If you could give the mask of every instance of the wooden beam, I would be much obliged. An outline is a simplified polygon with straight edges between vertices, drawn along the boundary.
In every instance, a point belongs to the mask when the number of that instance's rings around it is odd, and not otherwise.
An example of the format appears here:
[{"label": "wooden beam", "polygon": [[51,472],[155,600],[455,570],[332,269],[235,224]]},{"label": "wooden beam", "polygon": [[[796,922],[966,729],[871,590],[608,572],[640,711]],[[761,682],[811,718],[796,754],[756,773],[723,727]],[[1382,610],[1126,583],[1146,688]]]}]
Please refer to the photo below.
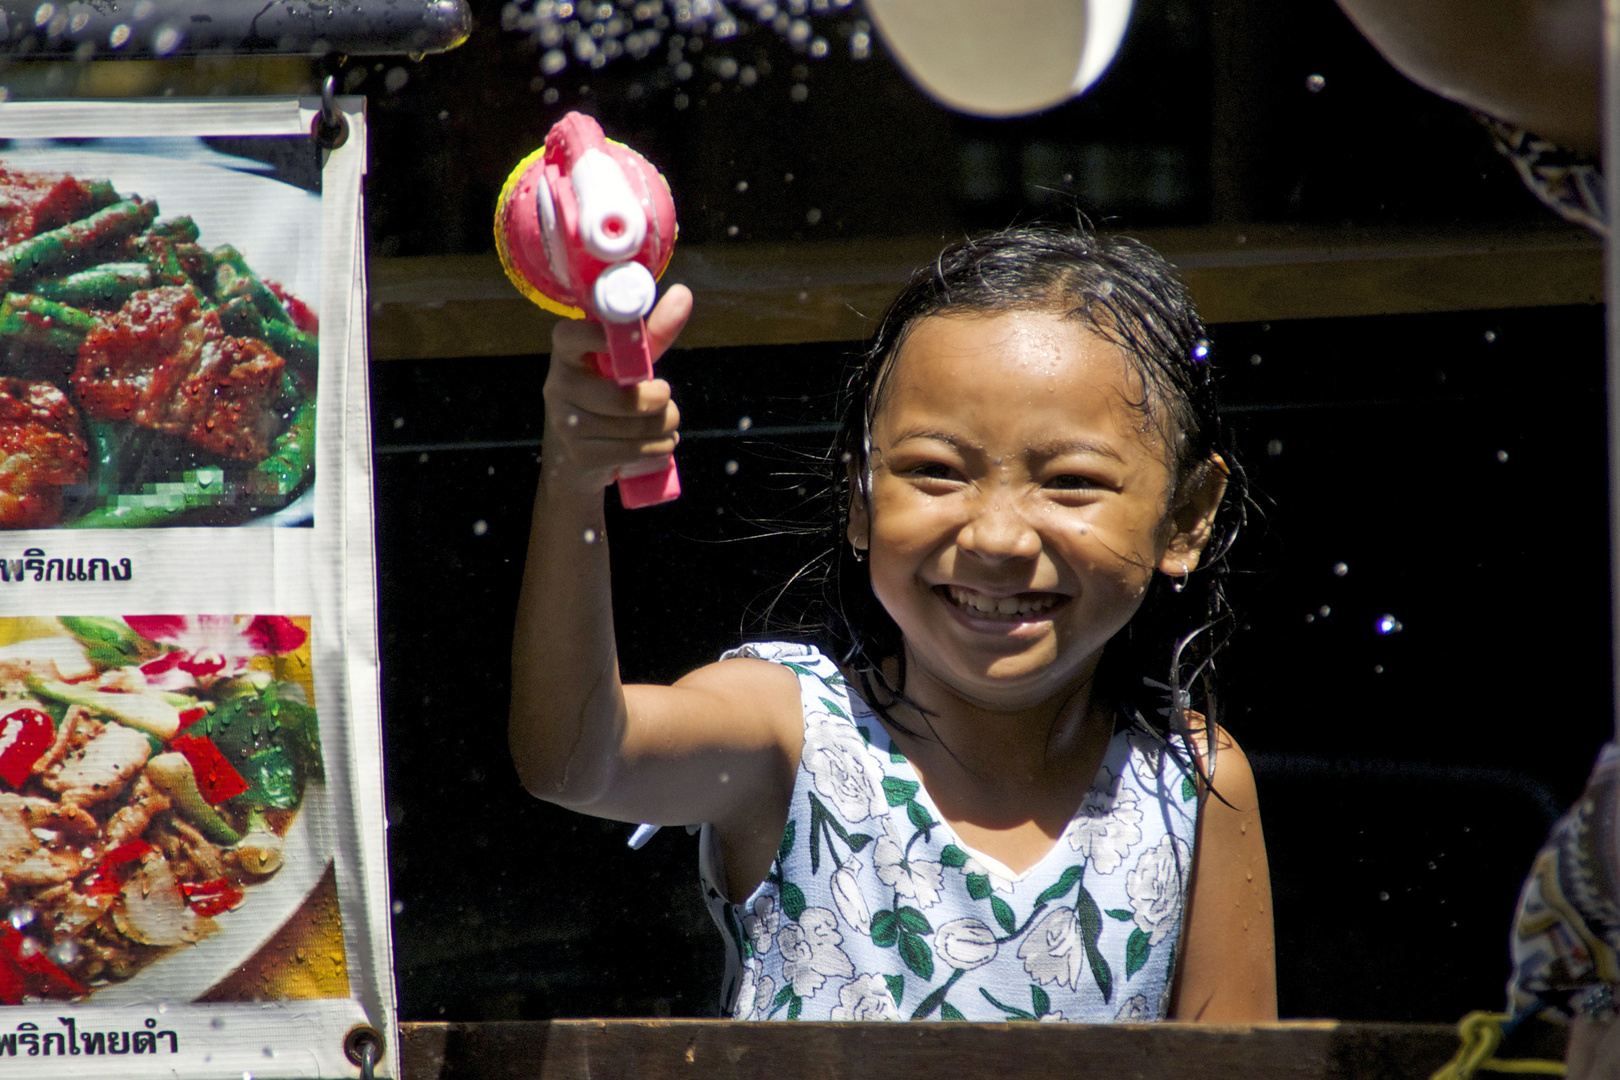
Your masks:
[{"label": "wooden beam", "polygon": [[1114,1025],[917,1023],[913,1024],[744,1023],[693,1020],[577,1020],[571,1021],[404,1025],[401,1048],[404,1080],[585,1080],[590,1077],[634,1077],[640,1080],[741,1080],[745,1078],[814,1077],[823,1080],[1006,1080],[1007,1076],[1128,1077],[1139,1080],[1425,1080],[1456,1052],[1458,1039],[1450,1026],[1311,1021],[1245,1026],[1176,1024]]},{"label": "wooden beam", "polygon": [[[1356,231],[1260,226],[1148,231],[1139,233],[1180,267],[1207,322],[1216,323],[1600,303],[1602,246],[1578,229],[1551,224],[1513,232]],[[915,238],[749,245],[702,245],[678,249],[665,281],[685,282],[697,293],[697,307],[682,344],[691,347],[785,344],[861,339],[913,269],[931,260],[943,244],[939,238]],[[516,294],[492,255],[374,259],[370,266],[371,356],[378,360],[537,354],[547,352],[553,319]]]}]

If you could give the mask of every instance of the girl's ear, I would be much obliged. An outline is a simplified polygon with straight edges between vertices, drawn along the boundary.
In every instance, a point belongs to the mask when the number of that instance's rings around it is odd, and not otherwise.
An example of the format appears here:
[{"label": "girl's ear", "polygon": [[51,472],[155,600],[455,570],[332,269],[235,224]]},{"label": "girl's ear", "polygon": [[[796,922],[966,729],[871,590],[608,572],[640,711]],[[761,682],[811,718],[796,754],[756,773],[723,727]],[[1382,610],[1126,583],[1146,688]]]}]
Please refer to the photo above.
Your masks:
[{"label": "girl's ear", "polygon": [[849,504],[848,524],[845,537],[857,552],[866,552],[870,545],[870,523],[867,502],[855,472],[855,466],[852,461],[848,468]]},{"label": "girl's ear", "polygon": [[1172,578],[1184,577],[1198,567],[1199,559],[1211,536],[1214,519],[1219,508],[1227,485],[1229,470],[1221,456],[1216,453],[1198,469],[1169,516],[1170,535],[1158,569]]}]

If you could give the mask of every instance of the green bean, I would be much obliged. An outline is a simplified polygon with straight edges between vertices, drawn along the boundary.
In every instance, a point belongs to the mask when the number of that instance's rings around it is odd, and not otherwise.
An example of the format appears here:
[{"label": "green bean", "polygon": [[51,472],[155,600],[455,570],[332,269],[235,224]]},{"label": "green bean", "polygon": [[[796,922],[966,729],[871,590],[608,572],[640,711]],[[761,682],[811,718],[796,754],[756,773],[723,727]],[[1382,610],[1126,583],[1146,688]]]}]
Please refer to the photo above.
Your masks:
[{"label": "green bean", "polygon": [[297,490],[314,471],[315,428],[316,412],[313,400],[305,400],[296,408],[285,430],[273,440],[269,456],[253,468],[247,479],[248,492],[257,495],[269,495],[285,498]]},{"label": "green bean", "polygon": [[39,282],[34,287],[35,294],[43,298],[65,304],[115,311],[136,291],[153,288],[156,283],[152,266],[144,262],[107,263],[63,277]]},{"label": "green bean", "polygon": [[241,295],[250,297],[265,320],[292,324],[292,319],[276,294],[256,276],[236,249],[227,245],[215,249],[213,255],[216,261],[214,294],[217,301],[223,304],[227,298]]},{"label": "green bean", "polygon": [[133,245],[134,251],[152,267],[159,285],[180,285],[189,283],[191,279],[176,250],[177,245],[170,239],[151,230],[135,238]]},{"label": "green bean", "polygon": [[219,313],[222,326],[232,336],[256,338],[263,341],[292,366],[313,375],[318,359],[318,341],[315,336],[304,332],[291,324],[264,319],[257,305],[248,296],[236,295],[220,306]]},{"label": "green bean", "polygon": [[17,283],[45,276],[57,276],[74,272],[79,261],[97,248],[111,245],[146,229],[156,216],[156,203],[133,199],[115,203],[81,220],[34,236],[0,250],[0,284],[12,289]]},{"label": "green bean", "polygon": [[124,493],[116,495],[111,502],[64,526],[71,528],[124,528],[147,527],[173,523],[177,514],[191,509],[218,505],[228,499],[224,471],[217,466],[186,470],[181,480],[142,485],[148,490],[141,493]]},{"label": "green bean", "polygon": [[82,181],[82,185],[90,195],[89,210],[93,213],[119,201],[119,197],[114,187],[109,181],[101,180]]},{"label": "green bean", "polygon": [[99,323],[96,317],[77,308],[34,295],[11,293],[0,304],[0,339],[13,351],[44,351],[76,356],[83,338]]},{"label": "green bean", "polygon": [[176,243],[196,243],[200,236],[200,232],[193,219],[189,215],[156,222],[152,227],[151,232]]}]

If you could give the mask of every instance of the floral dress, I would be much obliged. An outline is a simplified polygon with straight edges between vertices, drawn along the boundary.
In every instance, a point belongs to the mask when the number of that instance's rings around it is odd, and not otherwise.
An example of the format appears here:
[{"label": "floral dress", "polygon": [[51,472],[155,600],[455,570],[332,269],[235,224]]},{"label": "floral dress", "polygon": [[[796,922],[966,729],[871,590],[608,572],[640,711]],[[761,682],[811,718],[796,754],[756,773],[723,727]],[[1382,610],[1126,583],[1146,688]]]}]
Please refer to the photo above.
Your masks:
[{"label": "floral dress", "polygon": [[1138,733],[1121,731],[1112,738],[1094,784],[1051,852],[1021,875],[966,845],[945,823],[916,774],[864,702],[849,690],[836,665],[812,646],[765,642],[728,653],[774,661],[796,672],[801,689],[805,726],[803,750],[781,845],[766,880],[739,904],[727,900],[718,843],[707,825],[702,831],[701,868],[706,897],[728,947],[722,1011],[736,1019],[1133,1021],[1161,1019],[1167,1011],[1196,827],[1197,792],[1184,749]]}]

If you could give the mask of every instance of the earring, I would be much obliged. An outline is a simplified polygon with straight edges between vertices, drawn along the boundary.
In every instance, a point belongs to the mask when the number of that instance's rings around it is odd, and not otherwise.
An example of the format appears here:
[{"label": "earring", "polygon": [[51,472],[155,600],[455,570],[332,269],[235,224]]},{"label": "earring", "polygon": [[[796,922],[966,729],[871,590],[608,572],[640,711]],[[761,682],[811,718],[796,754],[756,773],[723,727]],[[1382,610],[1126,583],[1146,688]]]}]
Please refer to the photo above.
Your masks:
[{"label": "earring", "polygon": [[1171,585],[1172,591],[1178,594],[1182,592],[1186,582],[1186,576],[1182,575],[1171,580]]},{"label": "earring", "polygon": [[853,557],[857,563],[864,563],[867,559],[867,551],[858,547],[851,545]]}]

